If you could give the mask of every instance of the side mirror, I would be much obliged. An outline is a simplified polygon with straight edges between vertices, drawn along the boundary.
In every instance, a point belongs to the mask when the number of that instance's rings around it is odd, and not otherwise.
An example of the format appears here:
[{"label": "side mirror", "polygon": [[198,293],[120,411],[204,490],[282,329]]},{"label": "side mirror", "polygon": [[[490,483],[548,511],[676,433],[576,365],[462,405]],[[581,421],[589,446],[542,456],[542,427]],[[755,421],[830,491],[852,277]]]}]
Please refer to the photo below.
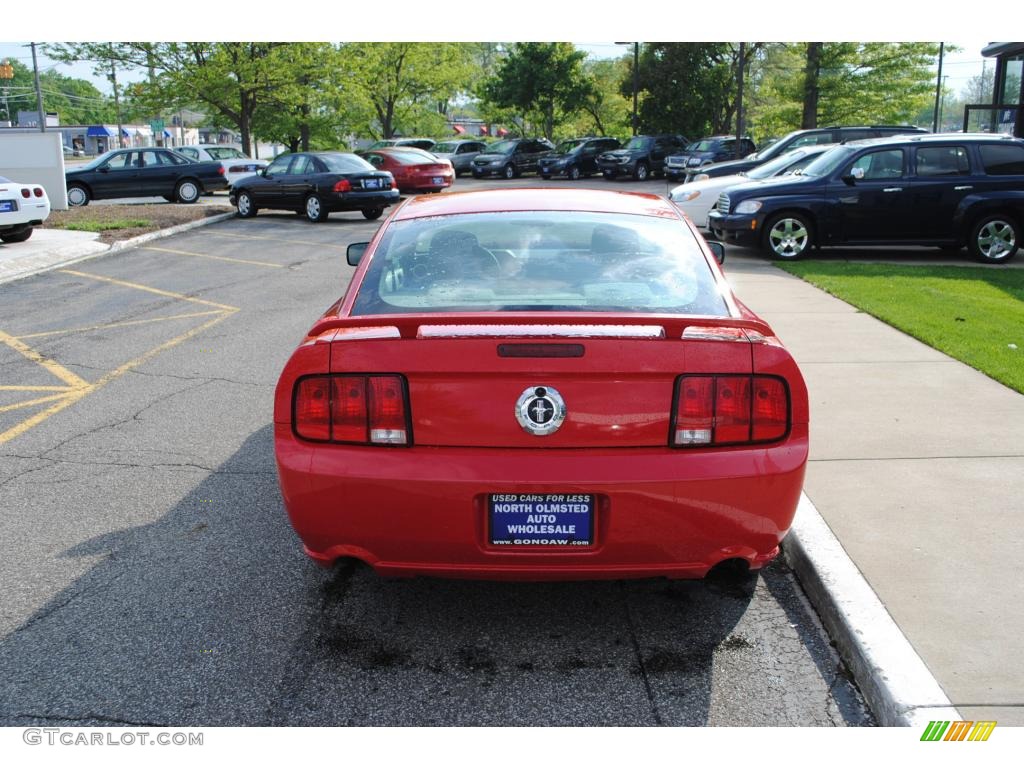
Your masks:
[{"label": "side mirror", "polygon": [[725,252],[724,245],[718,241],[706,241],[709,248],[714,255],[719,265],[724,264],[725,258]]},{"label": "side mirror", "polygon": [[359,242],[355,243],[349,244],[347,248],[347,263],[351,266],[355,267],[358,266],[369,244],[368,242]]},{"label": "side mirror", "polygon": [[844,182],[852,187],[857,180],[862,180],[865,176],[865,170],[862,168],[856,167],[851,169],[849,173],[841,177]]},{"label": "side mirror", "polygon": [[110,170],[108,166],[103,166],[98,169],[98,172],[103,173],[109,173],[109,169]]}]

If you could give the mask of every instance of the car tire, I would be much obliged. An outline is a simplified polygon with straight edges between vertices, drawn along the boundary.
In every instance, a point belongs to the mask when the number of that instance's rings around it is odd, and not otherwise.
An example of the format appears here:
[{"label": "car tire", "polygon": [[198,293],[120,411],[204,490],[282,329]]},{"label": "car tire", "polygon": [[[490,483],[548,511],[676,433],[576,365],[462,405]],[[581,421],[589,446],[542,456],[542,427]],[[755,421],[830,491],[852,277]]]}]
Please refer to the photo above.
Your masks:
[{"label": "car tire", "polygon": [[328,218],[328,213],[324,206],[320,197],[314,194],[310,194],[305,200],[304,211],[306,219],[313,223],[319,223],[324,221]]},{"label": "car tire", "polygon": [[88,190],[84,185],[73,183],[67,186],[67,196],[69,207],[83,207],[88,205],[90,201],[90,195]]},{"label": "car tire", "polygon": [[805,214],[797,212],[784,212],[769,219],[764,227],[763,246],[765,251],[771,258],[784,261],[794,261],[804,257],[814,246],[813,229],[809,219]]},{"label": "car tire", "polygon": [[502,174],[504,178],[509,180],[515,178],[517,174],[515,168],[513,164],[509,163],[503,169]]},{"label": "car tire", "polygon": [[191,179],[185,179],[178,182],[175,188],[175,199],[179,202],[185,204],[191,204],[197,202],[200,198],[202,194],[202,190],[198,182]]},{"label": "car tire", "polygon": [[27,241],[32,235],[33,231],[33,227],[30,226],[23,230],[1,234],[0,235],[0,241],[7,243],[17,243]]},{"label": "car tire", "polygon": [[581,176],[580,168],[576,165],[571,165],[567,170],[566,175],[569,180],[574,181],[578,181]]},{"label": "car tire", "polygon": [[236,207],[239,218],[251,218],[257,215],[258,209],[255,204],[249,191],[240,191],[236,197]]},{"label": "car tire", "polygon": [[384,208],[382,207],[378,207],[374,208],[362,209],[362,214],[366,220],[375,220],[379,218],[383,214]]},{"label": "car tire", "polygon": [[1022,245],[1021,236],[1021,227],[1016,220],[1006,214],[994,214],[985,217],[976,222],[972,228],[968,246],[968,250],[975,261],[988,264],[1003,263],[1012,259]]},{"label": "car tire", "polygon": [[633,178],[638,181],[646,181],[649,174],[649,169],[646,163],[641,161],[636,164],[633,173]]}]

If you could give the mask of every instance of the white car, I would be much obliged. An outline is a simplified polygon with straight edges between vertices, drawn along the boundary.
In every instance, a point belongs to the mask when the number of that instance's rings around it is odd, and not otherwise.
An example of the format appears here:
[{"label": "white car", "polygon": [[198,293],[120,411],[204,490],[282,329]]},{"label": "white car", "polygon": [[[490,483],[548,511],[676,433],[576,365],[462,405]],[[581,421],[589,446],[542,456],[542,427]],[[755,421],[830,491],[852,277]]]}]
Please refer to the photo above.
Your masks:
[{"label": "white car", "polygon": [[200,144],[186,146],[172,147],[174,151],[194,161],[218,161],[222,164],[229,187],[235,184],[240,179],[253,175],[270,163],[266,160],[249,158],[237,148],[229,145],[219,145]]},{"label": "white car", "polygon": [[24,184],[16,183],[4,177],[0,177],[0,241],[7,243],[23,242],[31,237],[33,227],[42,223],[50,214],[50,202],[44,188],[38,184]]},{"label": "white car", "polygon": [[699,227],[707,227],[709,212],[716,206],[720,194],[730,187],[747,182],[762,180],[797,172],[807,165],[820,154],[837,145],[807,145],[791,150],[770,161],[739,174],[709,178],[705,175],[698,175],[694,181],[677,186],[670,191],[669,199]]}]

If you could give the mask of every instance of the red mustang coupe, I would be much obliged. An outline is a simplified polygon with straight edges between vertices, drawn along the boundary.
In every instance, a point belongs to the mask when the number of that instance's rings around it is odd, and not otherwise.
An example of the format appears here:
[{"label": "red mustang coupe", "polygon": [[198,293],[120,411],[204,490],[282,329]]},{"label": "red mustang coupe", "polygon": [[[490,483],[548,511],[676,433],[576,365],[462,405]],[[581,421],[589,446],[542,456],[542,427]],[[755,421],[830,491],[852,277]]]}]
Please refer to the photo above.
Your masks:
[{"label": "red mustang coupe", "polygon": [[454,172],[452,164],[416,147],[397,147],[388,149],[379,149],[362,151],[355,153],[368,161],[377,169],[390,172],[395,179],[401,192],[438,192],[452,185],[454,178]]},{"label": "red mustang coupe", "polygon": [[654,195],[592,190],[509,189],[410,199],[396,209],[369,243],[349,246],[349,262],[359,265],[346,293],[314,324],[287,364],[277,385],[274,410],[276,454],[285,506],[309,556],[324,566],[346,557],[366,562],[382,574],[507,579],[558,579],[648,577],[700,578],[718,564],[759,568],[775,556],[797,508],[808,452],[808,397],[800,371],[769,326],[734,297],[708,244],[672,204]]}]

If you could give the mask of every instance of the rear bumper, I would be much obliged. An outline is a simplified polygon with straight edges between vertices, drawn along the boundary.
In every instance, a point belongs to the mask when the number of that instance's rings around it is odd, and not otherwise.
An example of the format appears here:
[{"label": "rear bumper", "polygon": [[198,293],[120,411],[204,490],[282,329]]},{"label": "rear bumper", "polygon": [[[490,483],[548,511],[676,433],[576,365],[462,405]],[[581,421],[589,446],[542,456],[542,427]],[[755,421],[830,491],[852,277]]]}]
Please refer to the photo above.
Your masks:
[{"label": "rear bumper", "polygon": [[[695,452],[669,449],[529,450],[414,447],[403,449],[311,444],[295,439],[288,424],[275,424],[275,446],[281,487],[288,515],[309,556],[324,566],[346,556],[362,560],[384,575],[537,580],[653,577],[700,578],[719,561],[742,557],[755,569],[770,561],[791,524],[801,491],[807,455],[807,425],[796,425],[787,441],[777,445]],[[489,544],[487,497],[493,493],[589,493],[597,496],[593,547],[497,547]]]},{"label": "rear bumper", "polygon": [[326,209],[331,212],[342,212],[389,206],[397,203],[400,199],[400,192],[396,189],[369,192],[353,191],[324,198]]}]

